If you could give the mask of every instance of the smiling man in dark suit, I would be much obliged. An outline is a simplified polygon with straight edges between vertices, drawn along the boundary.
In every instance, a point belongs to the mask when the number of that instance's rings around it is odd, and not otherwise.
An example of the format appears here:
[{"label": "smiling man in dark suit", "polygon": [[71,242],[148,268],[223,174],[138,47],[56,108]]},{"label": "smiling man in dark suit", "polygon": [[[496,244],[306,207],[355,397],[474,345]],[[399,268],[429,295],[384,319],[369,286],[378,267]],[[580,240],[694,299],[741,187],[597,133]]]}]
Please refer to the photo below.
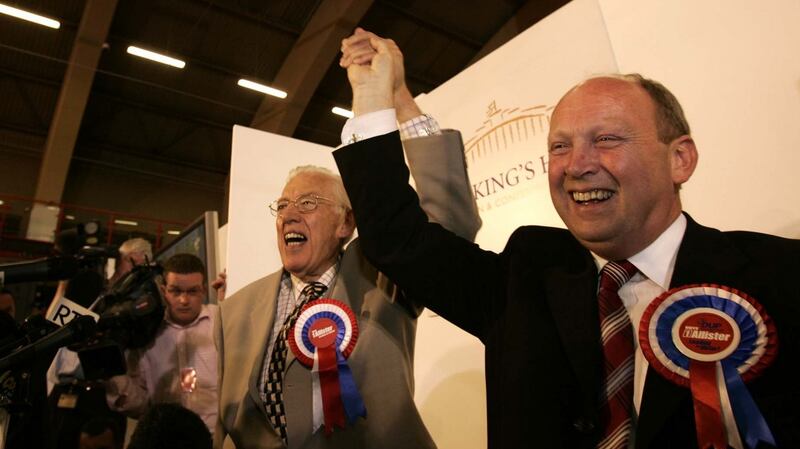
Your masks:
[{"label": "smiling man in dark suit", "polygon": [[[726,286],[754,298],[777,329],[780,351],[770,342],[765,351],[773,360],[746,386],[754,401],[748,412],[759,409],[772,435],[754,438],[754,428],[741,425],[723,399],[718,426],[721,447],[800,447],[796,401],[800,388],[791,366],[798,358],[800,289],[792,274],[800,271],[800,242],[752,232],[722,232],[696,224],[682,209],[679,189],[693,174],[699,155],[678,101],[663,85],[635,74],[589,78],[566,93],[553,111],[549,136],[549,181],[552,200],[568,230],[526,225],[514,232],[501,254],[485,251],[426,220],[409,186],[397,134],[385,134],[341,148],[334,154],[353,206],[366,256],[406,292],[425,298],[425,305],[480,339],[485,344],[489,448],[536,447],[559,448],[690,448],[698,446],[692,391],[666,379],[667,368],[653,365],[634,338],[649,307],[662,293],[686,285],[704,283]],[[373,41],[377,54],[369,68],[353,66],[348,71],[356,93],[353,107],[356,117],[392,106],[387,90],[392,78],[391,59],[383,42]],[[724,397],[712,386],[709,396]]]}]

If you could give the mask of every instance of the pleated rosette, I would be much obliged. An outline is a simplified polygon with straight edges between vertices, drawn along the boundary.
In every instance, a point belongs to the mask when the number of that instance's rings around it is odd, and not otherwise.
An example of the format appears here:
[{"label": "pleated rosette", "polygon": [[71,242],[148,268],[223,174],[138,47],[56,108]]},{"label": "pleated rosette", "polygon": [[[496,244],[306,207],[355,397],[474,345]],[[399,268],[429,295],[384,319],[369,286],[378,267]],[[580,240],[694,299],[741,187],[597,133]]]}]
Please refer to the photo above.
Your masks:
[{"label": "pleated rosette", "polygon": [[322,298],[307,303],[301,311],[289,335],[288,343],[297,360],[305,366],[311,369],[312,381],[313,432],[324,425],[326,434],[331,434],[335,426],[344,428],[346,422],[351,424],[359,417],[366,417],[366,410],[351,371],[346,361],[355,347],[358,339],[358,325],[353,311],[343,302],[328,298]]},{"label": "pleated rosette", "polygon": [[736,448],[755,448],[760,440],[775,445],[774,437],[745,385],[749,381],[759,376],[774,360],[777,354],[778,340],[775,326],[761,304],[745,293],[729,287],[711,284],[697,284],[677,288],[666,292],[654,300],[644,312],[639,329],[639,342],[643,352],[651,367],[664,377],[681,386],[691,388],[699,447],[725,449],[729,446]]}]

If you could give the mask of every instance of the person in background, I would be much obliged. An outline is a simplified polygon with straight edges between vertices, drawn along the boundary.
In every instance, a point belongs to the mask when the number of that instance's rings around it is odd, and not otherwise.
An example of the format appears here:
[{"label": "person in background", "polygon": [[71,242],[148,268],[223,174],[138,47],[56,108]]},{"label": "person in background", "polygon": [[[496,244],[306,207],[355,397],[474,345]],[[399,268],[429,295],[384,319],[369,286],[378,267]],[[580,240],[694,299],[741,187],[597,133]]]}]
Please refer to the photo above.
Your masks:
[{"label": "person in background", "polygon": [[217,303],[221,303],[225,300],[226,294],[227,279],[227,275],[226,270],[223,269],[218,275],[217,279],[212,282],[210,286],[215,291]]},{"label": "person in background", "polygon": [[112,410],[123,412],[131,418],[140,418],[155,404],[164,403],[179,403],[198,414],[212,433],[216,425],[218,408],[217,391],[217,353],[213,338],[214,325],[218,315],[217,305],[206,304],[208,291],[205,266],[199,258],[190,254],[175,254],[163,264],[163,295],[167,306],[163,322],[153,341],[143,349],[128,351],[128,374],[110,378],[106,383],[108,405]]},{"label": "person in background", "polygon": [[116,420],[103,416],[99,416],[90,419],[81,427],[78,446],[78,449],[122,449],[124,442],[124,432],[120,429]]},{"label": "person in background", "polygon": [[16,319],[16,304],[15,299],[13,295],[10,290],[4,289],[0,289],[0,313],[4,313],[8,314],[12,318]]},{"label": "person in background", "polygon": [[212,449],[212,438],[210,433],[203,421],[195,412],[178,404],[170,403],[163,403],[152,406],[139,421],[132,435],[127,449]]},{"label": "person in background", "polygon": [[143,238],[133,238],[122,243],[119,248],[119,257],[116,262],[114,272],[108,281],[112,285],[118,280],[132,270],[134,266],[146,264],[153,262],[152,244]]}]

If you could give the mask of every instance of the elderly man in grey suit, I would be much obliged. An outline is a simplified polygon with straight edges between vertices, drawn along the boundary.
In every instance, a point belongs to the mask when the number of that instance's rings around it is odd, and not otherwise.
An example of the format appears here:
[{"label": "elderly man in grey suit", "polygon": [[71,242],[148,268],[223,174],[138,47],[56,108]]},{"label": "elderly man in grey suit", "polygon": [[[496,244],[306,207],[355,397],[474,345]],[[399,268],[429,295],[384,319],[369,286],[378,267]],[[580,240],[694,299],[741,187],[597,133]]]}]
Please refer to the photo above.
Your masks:
[{"label": "elderly man in grey suit", "polygon": [[[221,447],[227,435],[238,448],[435,448],[413,401],[413,366],[416,319],[422,309],[415,298],[407,297],[365,260],[357,239],[344,248],[355,228],[350,204],[339,177],[323,169],[305,166],[292,171],[280,198],[271,205],[275,218],[282,269],[243,288],[223,303],[216,334],[221,364],[219,424],[215,433],[215,447]],[[407,157],[418,188],[421,203],[430,219],[471,240],[481,225],[467,176],[460,133],[440,130],[434,120],[420,112],[403,80],[402,55],[393,42],[386,40],[393,50],[398,83],[393,88],[394,102]],[[318,428],[313,371],[295,356],[294,348],[286,350],[286,341],[296,337],[289,330],[300,306],[320,293],[345,304],[352,312],[358,328],[357,342],[346,361],[366,411],[365,416],[349,420],[343,428],[338,427],[332,432]],[[342,67],[371,61],[369,39],[377,37],[360,29],[343,43]],[[346,124],[342,140],[357,140],[370,137],[359,130],[364,121]],[[310,294],[308,286],[318,286],[317,294]],[[363,117],[380,121],[388,117]]]}]

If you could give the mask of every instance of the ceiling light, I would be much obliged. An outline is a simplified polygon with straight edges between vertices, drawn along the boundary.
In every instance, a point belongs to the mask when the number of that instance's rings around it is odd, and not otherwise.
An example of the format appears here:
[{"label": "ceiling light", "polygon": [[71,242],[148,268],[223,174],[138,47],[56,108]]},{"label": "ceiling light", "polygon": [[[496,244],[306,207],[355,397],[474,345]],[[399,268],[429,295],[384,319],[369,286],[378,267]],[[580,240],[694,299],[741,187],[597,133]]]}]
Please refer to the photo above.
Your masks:
[{"label": "ceiling light", "polygon": [[75,216],[71,215],[64,215],[64,219],[69,220],[75,220]]},{"label": "ceiling light", "polygon": [[172,235],[180,235],[180,231],[173,230],[169,230],[168,229],[167,234]]},{"label": "ceiling light", "polygon": [[0,200],[0,205],[3,205],[4,203],[4,201],[2,200]]},{"label": "ceiling light", "polygon": [[185,62],[181,60],[177,59],[151,51],[134,46],[129,46],[127,49],[127,53],[177,68],[183,69],[185,66]]},{"label": "ceiling light", "polygon": [[351,111],[340,107],[333,107],[331,111],[335,114],[338,115],[348,118],[353,118],[355,114]]},{"label": "ceiling light", "polygon": [[60,22],[52,19],[35,14],[19,9],[0,3],[0,13],[15,17],[24,20],[55,29],[60,29]]},{"label": "ceiling light", "polygon": [[138,226],[138,222],[126,220],[116,219],[114,221],[115,225],[116,224],[132,226]]},{"label": "ceiling light", "polygon": [[245,79],[240,79],[237,84],[242,87],[250,89],[269,95],[283,99],[287,97],[287,93],[285,92],[268,86]]}]

